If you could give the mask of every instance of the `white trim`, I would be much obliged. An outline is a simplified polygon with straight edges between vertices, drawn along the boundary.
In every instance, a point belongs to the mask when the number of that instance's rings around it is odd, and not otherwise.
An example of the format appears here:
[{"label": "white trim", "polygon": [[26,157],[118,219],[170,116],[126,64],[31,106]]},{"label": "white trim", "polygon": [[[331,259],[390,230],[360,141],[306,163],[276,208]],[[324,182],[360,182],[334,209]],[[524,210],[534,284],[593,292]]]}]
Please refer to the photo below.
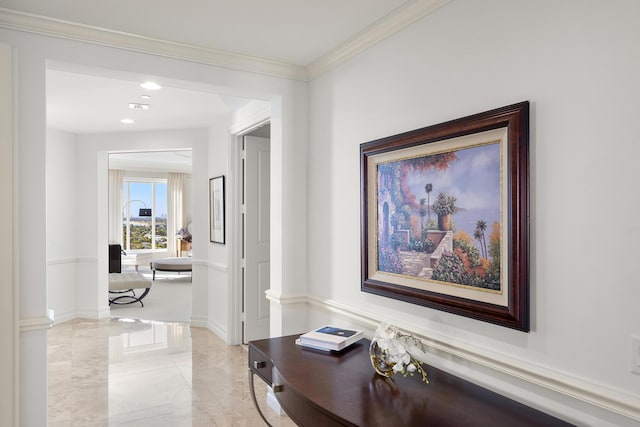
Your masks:
[{"label": "white trim", "polygon": [[[357,310],[334,301],[309,296],[305,298],[309,304],[332,313],[338,314],[366,328],[375,329],[381,320],[393,324],[404,330],[409,331],[424,341],[431,348],[446,355],[477,364],[524,382],[536,385],[568,397],[579,400],[629,418],[640,421],[640,399],[627,393],[565,374],[546,367],[537,365],[486,349],[458,342],[448,337],[440,336],[432,331],[428,331],[418,325],[399,322],[398,318],[390,319],[377,319],[365,312]],[[277,298],[271,295],[266,295],[271,301],[289,303],[302,297],[284,297]]]},{"label": "white trim", "polygon": [[95,257],[68,257],[70,258],[65,258],[51,259],[47,261],[47,266],[52,266],[62,264],[67,264],[85,262],[97,262],[97,258]]},{"label": "white trim", "polygon": [[52,313],[51,315],[45,316],[31,317],[25,318],[20,320],[20,333],[49,329],[53,324],[54,321]]},{"label": "white trim", "polygon": [[306,69],[309,82],[318,77],[390,36],[412,24],[427,15],[433,13],[451,0],[417,0],[419,1],[408,2],[355,36],[335,49],[313,61]]},{"label": "white trim", "polygon": [[50,266],[58,265],[63,264],[77,263],[78,262],[78,258],[76,257],[72,257],[74,258],[64,258],[49,260],[47,261],[47,265]]},{"label": "white trim", "polygon": [[227,331],[228,341],[231,345],[241,344],[243,340],[242,311],[243,302],[242,298],[243,292],[241,280],[242,250],[242,223],[240,217],[242,210],[241,202],[242,198],[242,169],[241,165],[242,159],[243,136],[257,128],[271,122],[271,102],[253,101],[234,113],[230,130],[230,137],[228,141],[228,172],[229,178],[227,200],[227,214],[230,219],[229,242],[228,279],[229,292],[228,303]]},{"label": "white trim", "polygon": [[56,315],[54,320],[53,323],[54,326],[68,321],[76,319],[78,317],[76,311],[74,310],[69,310],[61,313],[56,311]]},{"label": "white trim", "polygon": [[229,130],[230,134],[238,136],[246,134],[263,125],[269,123],[271,116],[271,103],[264,101],[257,101],[253,100],[242,108],[242,114],[236,113],[233,118],[232,123]]},{"label": "white trim", "polygon": [[112,317],[111,316],[110,308],[109,307],[102,309],[98,308],[94,309],[85,308],[77,310],[75,318],[84,319],[97,320],[104,319]]},{"label": "white trim", "polygon": [[228,272],[228,266],[229,265],[216,262],[207,262],[206,264],[208,268],[223,272]]},{"label": "white trim", "polygon": [[17,152],[17,82],[18,74],[17,70],[16,51],[11,45],[0,43],[0,195],[5,203],[0,214],[0,221],[9,229],[7,240],[0,250],[0,268],[3,272],[3,299],[0,303],[0,316],[3,329],[0,333],[2,344],[0,351],[0,377],[7,379],[0,386],[0,398],[3,410],[0,414],[0,424],[16,426],[19,424],[19,379],[20,366],[19,307],[19,266],[18,262],[19,246],[18,226],[19,226],[17,182]]},{"label": "white trim", "polygon": [[12,73],[12,103],[13,121],[12,125],[13,175],[13,199],[11,203],[13,210],[13,225],[12,238],[14,255],[13,260],[13,281],[12,285],[14,306],[12,324],[11,326],[14,334],[13,351],[13,363],[14,369],[13,380],[14,400],[13,411],[14,425],[18,427],[20,420],[20,392],[21,382],[20,377],[21,363],[19,323],[20,309],[20,271],[19,267],[20,255],[20,237],[18,231],[20,228],[19,201],[18,186],[19,169],[18,148],[18,119],[19,117],[17,105],[18,91],[18,62],[16,58],[18,54],[16,49],[12,47],[12,54],[11,63],[13,68]]},{"label": "white trim", "polygon": [[280,295],[275,293],[270,289],[265,292],[266,298],[271,301],[283,306],[287,305],[298,304],[305,304],[309,302],[309,298],[304,295]]},{"label": "white trim", "polygon": [[[128,183],[132,182],[135,183],[154,183],[167,184],[168,180],[166,177],[162,178],[158,177],[137,177],[132,175],[128,175],[123,177],[123,183],[127,182]],[[134,201],[138,199],[130,200],[129,203]],[[167,170],[164,167],[163,170]],[[139,162],[143,163],[144,161]],[[139,170],[134,171],[138,172]]]},{"label": "white trim", "polygon": [[197,316],[191,316],[191,318],[190,323],[192,327],[195,327],[208,328],[208,319],[207,317]]},{"label": "white trim", "polygon": [[256,73],[297,80],[306,80],[306,73],[303,67],[238,54],[230,52],[163,40],[92,26],[86,25],[0,7],[0,27],[101,45],[172,58]]},{"label": "white trim", "polygon": [[229,343],[229,339],[227,331],[220,325],[211,321],[210,320],[207,324],[207,329],[226,342]]},{"label": "white trim", "polygon": [[233,345],[243,344],[242,304],[242,287],[240,270],[242,262],[242,227],[240,218],[241,212],[241,207],[242,181],[241,177],[242,143],[243,139],[241,135],[244,130],[240,124],[234,126],[235,122],[242,123],[247,127],[251,127],[254,123],[248,123],[236,114],[236,119],[232,120],[231,135],[228,141],[228,173],[229,177],[227,201],[226,207],[228,218],[230,218],[229,235],[229,245],[228,260],[229,264],[228,285],[228,312],[227,316],[228,334],[228,342]]},{"label": "white trim", "polygon": [[0,27],[73,40],[199,63],[295,80],[310,81],[330,70],[443,6],[451,0],[414,0],[405,4],[330,52],[318,58],[306,67],[268,60],[230,52],[163,40],[37,15],[6,8],[0,8]]}]

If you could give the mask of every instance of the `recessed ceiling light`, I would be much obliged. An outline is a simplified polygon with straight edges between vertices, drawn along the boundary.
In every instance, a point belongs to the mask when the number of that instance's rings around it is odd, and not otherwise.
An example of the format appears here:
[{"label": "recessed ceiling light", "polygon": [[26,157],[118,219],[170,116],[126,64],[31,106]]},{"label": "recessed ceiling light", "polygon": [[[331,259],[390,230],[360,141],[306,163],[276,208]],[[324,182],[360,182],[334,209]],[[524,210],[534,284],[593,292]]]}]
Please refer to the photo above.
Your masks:
[{"label": "recessed ceiling light", "polygon": [[149,109],[149,104],[133,103],[129,103],[129,109],[140,110],[145,110],[145,111]]},{"label": "recessed ceiling light", "polygon": [[122,119],[121,118],[121,123],[128,124],[132,124],[136,122],[132,119],[126,118]]},{"label": "recessed ceiling light", "polygon": [[147,100],[151,99],[151,96],[146,94],[144,94],[140,96],[142,97],[140,98]]},{"label": "recessed ceiling light", "polygon": [[149,81],[139,85],[143,88],[149,90],[158,90],[162,88],[160,85],[154,82],[150,81]]}]

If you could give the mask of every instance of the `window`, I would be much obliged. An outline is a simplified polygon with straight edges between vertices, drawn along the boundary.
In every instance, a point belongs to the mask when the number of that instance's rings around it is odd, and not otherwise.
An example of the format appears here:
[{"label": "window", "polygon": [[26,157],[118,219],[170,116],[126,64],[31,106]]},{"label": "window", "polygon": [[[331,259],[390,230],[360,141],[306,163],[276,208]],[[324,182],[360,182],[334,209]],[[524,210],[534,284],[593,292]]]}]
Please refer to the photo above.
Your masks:
[{"label": "window", "polygon": [[[167,248],[167,186],[166,179],[124,179],[123,186],[123,245],[125,250],[150,250]],[[140,216],[140,209],[151,209],[151,216]]]}]

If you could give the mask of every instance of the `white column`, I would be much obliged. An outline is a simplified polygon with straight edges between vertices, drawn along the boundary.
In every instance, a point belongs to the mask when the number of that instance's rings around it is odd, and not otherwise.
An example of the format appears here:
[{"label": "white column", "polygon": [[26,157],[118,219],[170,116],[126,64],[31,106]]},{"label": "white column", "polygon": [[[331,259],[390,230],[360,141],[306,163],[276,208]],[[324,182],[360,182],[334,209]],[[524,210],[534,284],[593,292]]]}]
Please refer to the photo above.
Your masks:
[{"label": "white column", "polygon": [[13,73],[13,50],[11,46],[0,43],[0,198],[3,202],[3,207],[0,211],[0,222],[7,231],[5,244],[0,245],[0,269],[3,273],[4,278],[0,284],[0,292],[3,296],[0,301],[0,425],[11,426],[18,424],[17,413],[17,404],[18,400],[15,394],[18,389],[17,360],[17,323],[16,319],[17,281],[14,271],[14,255],[16,239],[15,233],[14,190],[14,157],[13,112],[14,108],[13,95],[14,84]]},{"label": "white column", "polygon": [[271,254],[270,289],[267,294],[270,301],[271,316],[270,331],[271,337],[297,333],[307,329],[307,311],[301,308],[299,297],[307,294],[307,216],[305,198],[307,187],[306,171],[307,167],[308,125],[308,113],[306,108],[308,95],[306,86],[296,86],[281,97],[271,99]]},{"label": "white column", "polygon": [[17,112],[17,157],[18,171],[17,178],[18,210],[17,239],[18,245],[17,260],[20,294],[20,397],[20,426],[43,426],[47,424],[47,329],[50,325],[47,307],[46,266],[46,113],[45,60],[21,49],[17,56],[18,92],[20,99]]}]

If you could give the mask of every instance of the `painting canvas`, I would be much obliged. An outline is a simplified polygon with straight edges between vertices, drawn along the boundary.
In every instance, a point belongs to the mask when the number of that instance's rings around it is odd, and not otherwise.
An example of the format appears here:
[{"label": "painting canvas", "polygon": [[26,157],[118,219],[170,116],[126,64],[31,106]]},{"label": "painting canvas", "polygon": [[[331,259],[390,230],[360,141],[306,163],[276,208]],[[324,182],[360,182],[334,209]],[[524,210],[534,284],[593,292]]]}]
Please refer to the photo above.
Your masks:
[{"label": "painting canvas", "polygon": [[362,290],[524,330],[528,328],[528,103],[523,103],[375,141],[361,145],[362,201]]},{"label": "painting canvas", "polygon": [[501,292],[500,263],[501,224],[500,141],[489,141],[482,144],[436,154],[405,159],[380,164],[377,171],[378,255],[378,271],[393,273],[437,281],[452,286],[467,286]]}]

